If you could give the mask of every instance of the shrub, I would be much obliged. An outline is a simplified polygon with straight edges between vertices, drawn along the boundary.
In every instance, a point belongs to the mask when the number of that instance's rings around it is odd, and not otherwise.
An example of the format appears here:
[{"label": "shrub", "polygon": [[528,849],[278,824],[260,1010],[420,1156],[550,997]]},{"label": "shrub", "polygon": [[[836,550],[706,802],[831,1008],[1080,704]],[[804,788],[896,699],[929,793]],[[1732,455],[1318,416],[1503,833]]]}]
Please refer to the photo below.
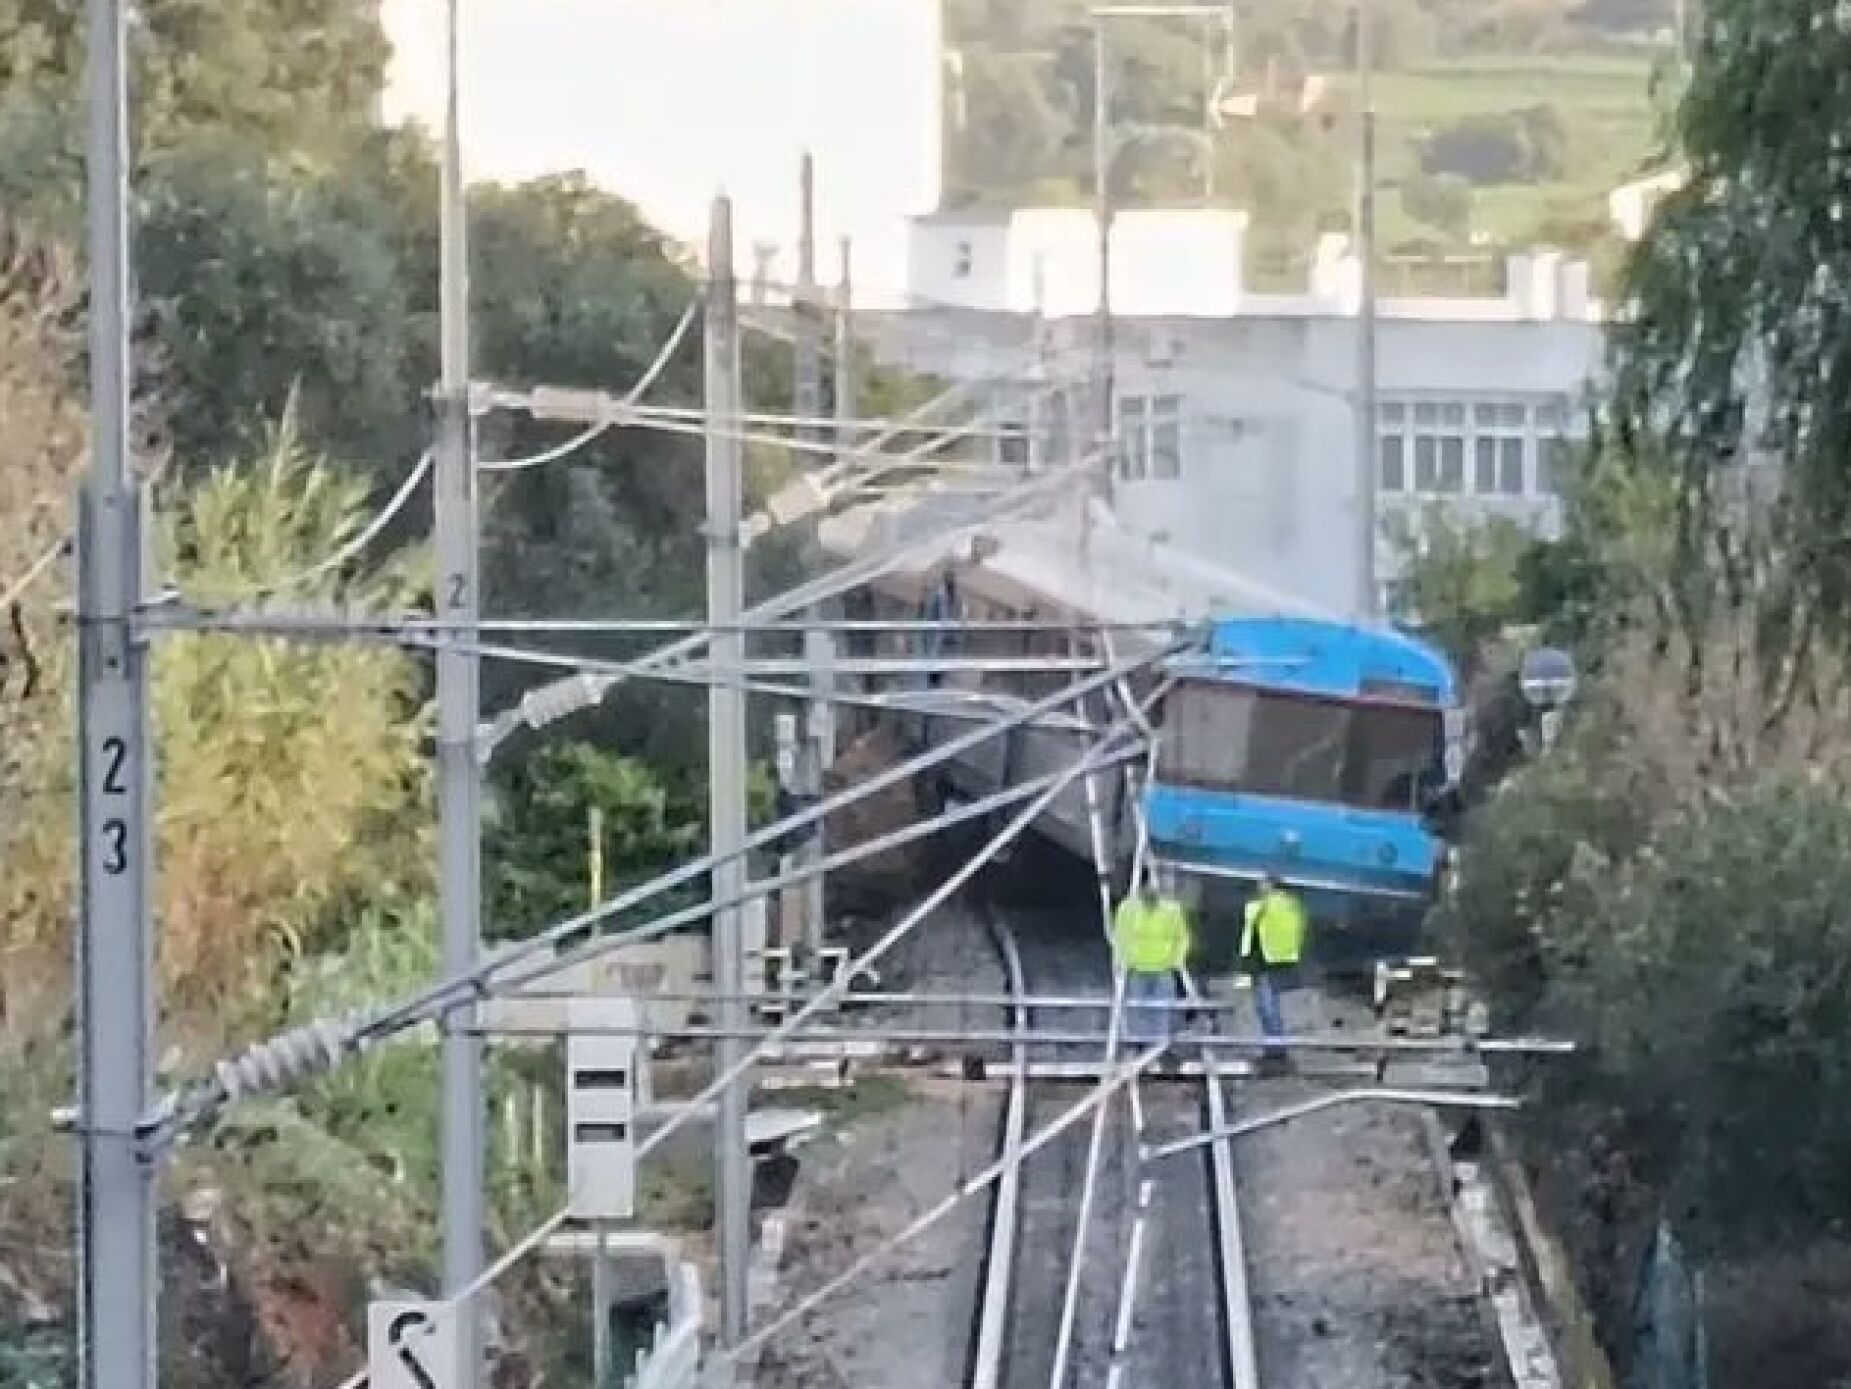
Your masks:
[{"label": "shrub", "polygon": [[1513,113],[1472,115],[1439,130],[1427,140],[1421,153],[1421,169],[1430,176],[1453,175],[1478,185],[1518,182],[1543,182],[1563,176],[1567,138],[1561,117],[1553,106],[1537,105]]}]

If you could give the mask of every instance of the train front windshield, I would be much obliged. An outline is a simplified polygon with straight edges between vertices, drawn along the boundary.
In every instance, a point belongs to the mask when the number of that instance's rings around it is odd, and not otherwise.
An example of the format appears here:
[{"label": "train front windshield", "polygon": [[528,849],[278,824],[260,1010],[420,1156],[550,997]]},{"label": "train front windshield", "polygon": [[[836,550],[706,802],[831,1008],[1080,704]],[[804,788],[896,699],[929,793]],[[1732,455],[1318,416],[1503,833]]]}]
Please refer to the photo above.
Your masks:
[{"label": "train front windshield", "polygon": [[1389,811],[1418,811],[1423,793],[1439,785],[1444,775],[1444,723],[1439,709],[1374,702],[1346,701],[1217,682],[1191,681],[1180,684],[1166,699],[1159,759],[1159,779],[1168,783]]}]

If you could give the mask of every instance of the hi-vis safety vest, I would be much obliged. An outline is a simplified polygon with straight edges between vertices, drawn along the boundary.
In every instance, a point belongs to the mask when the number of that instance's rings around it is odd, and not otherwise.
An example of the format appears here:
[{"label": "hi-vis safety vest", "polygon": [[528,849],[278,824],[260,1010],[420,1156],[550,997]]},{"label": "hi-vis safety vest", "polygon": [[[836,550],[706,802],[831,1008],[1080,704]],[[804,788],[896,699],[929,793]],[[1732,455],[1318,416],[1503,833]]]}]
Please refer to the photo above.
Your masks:
[{"label": "hi-vis safety vest", "polygon": [[1147,905],[1135,895],[1122,901],[1114,915],[1113,945],[1124,968],[1135,973],[1161,973],[1183,969],[1187,961],[1189,942],[1187,919],[1181,904],[1170,898],[1157,898]]},{"label": "hi-vis safety vest", "polygon": [[1302,905],[1293,894],[1276,888],[1246,903],[1240,955],[1244,959],[1251,958],[1256,935],[1261,959],[1268,965],[1286,966],[1299,964],[1307,928],[1306,916]]}]

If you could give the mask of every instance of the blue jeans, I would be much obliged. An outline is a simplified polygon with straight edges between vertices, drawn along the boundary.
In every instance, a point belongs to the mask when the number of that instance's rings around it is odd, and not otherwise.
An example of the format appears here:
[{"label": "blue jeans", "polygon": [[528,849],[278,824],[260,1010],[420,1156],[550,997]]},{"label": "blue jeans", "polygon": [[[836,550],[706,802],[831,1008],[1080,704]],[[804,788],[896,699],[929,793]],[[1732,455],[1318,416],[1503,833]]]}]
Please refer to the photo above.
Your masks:
[{"label": "blue jeans", "polygon": [[1263,969],[1253,979],[1253,1010],[1261,1015],[1261,1035],[1270,1041],[1285,1034],[1285,1012],[1281,1007],[1281,986],[1283,982],[1279,976],[1279,970]]},{"label": "blue jeans", "polygon": [[1137,1006],[1150,1003],[1167,1004],[1176,999],[1175,981],[1173,972],[1151,973],[1128,971],[1126,977],[1123,1034],[1128,1041],[1147,1045],[1170,1040],[1173,1028],[1174,1011],[1166,1007]]}]

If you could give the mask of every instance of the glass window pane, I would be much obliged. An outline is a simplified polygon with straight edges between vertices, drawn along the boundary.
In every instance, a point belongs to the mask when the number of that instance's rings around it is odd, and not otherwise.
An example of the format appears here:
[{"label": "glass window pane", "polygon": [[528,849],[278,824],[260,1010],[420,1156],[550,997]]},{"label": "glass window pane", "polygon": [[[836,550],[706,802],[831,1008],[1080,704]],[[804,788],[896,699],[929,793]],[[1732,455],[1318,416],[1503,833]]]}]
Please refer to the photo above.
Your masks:
[{"label": "glass window pane", "polygon": [[1028,461],[1028,435],[1026,427],[1020,421],[1007,421],[1002,426],[1002,436],[999,441],[998,456],[1000,462],[1007,466],[1024,466]]},{"label": "glass window pane", "polygon": [[1344,802],[1371,809],[1409,811],[1418,809],[1422,793],[1443,783],[1443,721],[1437,711],[1379,706],[1360,706],[1355,709],[1350,726],[1344,781]]},{"label": "glass window pane", "polygon": [[1144,397],[1128,396],[1120,399],[1119,409],[1120,457],[1120,476],[1128,480],[1142,479],[1148,471],[1148,440],[1146,431],[1147,403]]},{"label": "glass window pane", "polygon": [[1491,427],[1496,425],[1500,418],[1500,407],[1493,404],[1482,403],[1475,405],[1473,413],[1475,424],[1480,427]]},{"label": "glass window pane", "polygon": [[1455,427],[1463,427],[1465,420],[1465,408],[1463,404],[1447,404],[1442,406],[1440,410],[1441,422],[1445,425]]},{"label": "glass window pane", "polygon": [[1279,795],[1330,802],[1341,801],[1350,709],[1343,705],[1269,694],[1257,697],[1241,788],[1252,793]]},{"label": "glass window pane", "polygon": [[1497,464],[1499,439],[1480,436],[1474,442],[1474,491],[1480,494],[1490,494],[1498,491],[1498,475]]},{"label": "glass window pane", "polygon": [[1439,423],[1439,406],[1433,402],[1417,403],[1414,412],[1414,418],[1417,425],[1433,425]]},{"label": "glass window pane", "polygon": [[1380,439],[1380,489],[1387,492],[1402,492],[1406,487],[1404,441],[1401,437],[1392,435]]},{"label": "glass window pane", "polygon": [[1415,490],[1422,492],[1432,492],[1437,490],[1438,474],[1438,441],[1429,435],[1415,439]]},{"label": "glass window pane", "polygon": [[1181,426],[1175,414],[1160,417],[1151,425],[1150,475],[1155,478],[1174,479],[1181,475]]},{"label": "glass window pane", "polygon": [[1403,404],[1396,402],[1379,405],[1378,416],[1380,424],[1398,426],[1404,423],[1406,418],[1406,410]]},{"label": "glass window pane", "polygon": [[1524,494],[1524,441],[1520,438],[1510,437],[1498,440],[1500,455],[1499,480],[1499,490],[1507,495],[1518,496]]},{"label": "glass window pane", "polygon": [[1155,398],[1152,408],[1153,417],[1159,419],[1181,419],[1181,397],[1176,395],[1163,395]]},{"label": "glass window pane", "polygon": [[1166,780],[1195,785],[1230,786],[1237,784],[1244,769],[1255,695],[1250,691],[1203,681],[1185,681],[1164,700],[1162,719],[1164,735],[1159,742],[1159,775]]},{"label": "glass window pane", "polygon": [[1446,493],[1457,493],[1463,490],[1464,478],[1465,440],[1461,437],[1449,436],[1441,439],[1439,490]]},{"label": "glass window pane", "polygon": [[1560,432],[1564,429],[1566,417],[1566,403],[1561,397],[1553,397],[1536,406],[1536,424],[1538,431],[1543,433]]},{"label": "glass window pane", "polygon": [[1527,423],[1528,409],[1521,402],[1499,406],[1500,423],[1509,428],[1522,429]]}]

